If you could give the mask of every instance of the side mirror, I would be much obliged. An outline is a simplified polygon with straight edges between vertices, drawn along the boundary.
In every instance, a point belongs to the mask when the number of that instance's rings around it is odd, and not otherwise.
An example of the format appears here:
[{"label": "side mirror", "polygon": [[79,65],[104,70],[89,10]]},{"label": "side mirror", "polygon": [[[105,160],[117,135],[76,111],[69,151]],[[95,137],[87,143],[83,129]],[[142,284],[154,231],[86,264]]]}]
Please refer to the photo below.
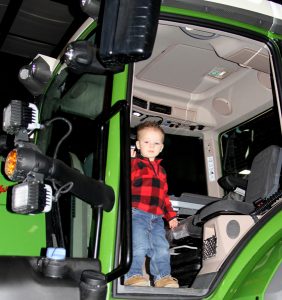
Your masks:
[{"label": "side mirror", "polygon": [[[101,26],[100,41],[98,41],[98,50],[99,48],[98,58],[105,67],[112,67],[144,60],[151,56],[155,40],[157,29],[160,10],[161,0],[105,0],[103,6],[101,6],[98,22],[98,26]],[[89,15],[94,18],[97,16],[97,10],[87,9],[85,8],[84,12],[88,11]],[[98,0],[88,0],[87,2],[89,6],[95,4]],[[94,15],[91,15],[92,10]]]}]

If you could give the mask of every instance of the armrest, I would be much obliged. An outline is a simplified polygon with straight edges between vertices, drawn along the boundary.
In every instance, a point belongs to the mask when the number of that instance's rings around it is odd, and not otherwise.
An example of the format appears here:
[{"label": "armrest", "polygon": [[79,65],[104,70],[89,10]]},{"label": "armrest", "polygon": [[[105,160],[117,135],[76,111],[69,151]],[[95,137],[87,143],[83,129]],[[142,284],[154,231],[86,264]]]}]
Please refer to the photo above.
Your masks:
[{"label": "armrest", "polygon": [[201,209],[205,206],[211,203],[222,199],[220,198],[212,197],[208,196],[190,193],[182,193],[180,197],[170,196],[171,203],[174,210],[179,212],[177,213],[181,214],[188,215],[194,215],[197,211]]}]

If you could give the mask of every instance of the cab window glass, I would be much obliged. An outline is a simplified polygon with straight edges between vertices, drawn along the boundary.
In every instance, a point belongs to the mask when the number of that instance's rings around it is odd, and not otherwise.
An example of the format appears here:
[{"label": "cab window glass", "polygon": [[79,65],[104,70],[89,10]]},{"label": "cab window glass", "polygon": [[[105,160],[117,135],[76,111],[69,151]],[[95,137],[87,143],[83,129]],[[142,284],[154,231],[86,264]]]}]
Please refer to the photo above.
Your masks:
[{"label": "cab window glass", "polygon": [[[55,77],[44,97],[41,109],[41,123],[49,122],[49,125],[38,133],[37,144],[41,150],[49,156],[62,160],[63,162],[88,176],[99,180],[105,169],[105,154],[102,160],[99,153],[107,153],[107,139],[108,129],[106,124],[103,129],[103,135],[101,135],[101,128],[97,118],[110,106],[111,94],[112,76],[89,74],[91,73],[75,74],[64,68]],[[62,194],[56,206],[47,216],[47,243],[51,246],[57,245],[65,247],[67,251],[67,255],[73,257],[88,257],[91,246],[90,236],[92,216],[92,210],[90,206],[68,193]]]},{"label": "cab window glass", "polygon": [[239,174],[243,175],[250,170],[252,161],[257,154],[268,146],[271,145],[277,145],[281,146],[281,134],[278,116],[274,109],[272,109],[257,117],[235,127],[221,134],[220,139],[222,150],[222,169],[223,175],[235,174]]}]

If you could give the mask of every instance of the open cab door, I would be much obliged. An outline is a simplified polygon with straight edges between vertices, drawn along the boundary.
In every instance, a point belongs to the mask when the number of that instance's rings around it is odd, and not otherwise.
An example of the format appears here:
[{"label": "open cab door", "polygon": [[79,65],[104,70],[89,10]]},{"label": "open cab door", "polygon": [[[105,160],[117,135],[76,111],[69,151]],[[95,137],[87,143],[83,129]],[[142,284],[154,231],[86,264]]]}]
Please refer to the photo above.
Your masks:
[{"label": "open cab door", "polygon": [[[131,145],[135,144],[137,125],[145,121],[154,121],[159,123],[166,133],[164,149],[161,156],[163,165],[167,171],[170,199],[180,221],[179,227],[172,231],[167,228],[167,237],[170,243],[172,275],[178,280],[181,288],[155,288],[153,280],[150,287],[132,287],[123,285],[123,277],[114,284],[115,297],[125,299],[143,297],[147,299],[207,299],[274,298],[282,293],[279,281],[281,270],[281,226],[278,221],[281,216],[281,73],[281,39],[282,11],[280,5],[271,1],[237,1],[232,4],[228,1],[163,1],[157,34],[152,55],[148,59],[135,63],[131,109]],[[143,274],[151,279],[150,270],[146,267]]]}]

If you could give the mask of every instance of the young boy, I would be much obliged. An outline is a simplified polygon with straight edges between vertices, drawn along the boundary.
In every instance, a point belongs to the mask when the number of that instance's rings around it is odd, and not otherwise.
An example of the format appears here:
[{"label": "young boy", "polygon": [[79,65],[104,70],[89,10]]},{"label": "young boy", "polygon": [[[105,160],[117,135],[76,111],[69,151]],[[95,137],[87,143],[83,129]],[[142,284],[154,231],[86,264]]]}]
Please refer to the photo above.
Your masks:
[{"label": "young boy", "polygon": [[164,146],[164,131],[156,122],[144,122],[137,127],[137,136],[136,147],[140,151],[140,155],[132,158],[131,165],[132,212],[133,240],[133,259],[131,267],[129,271],[125,276],[124,285],[131,286],[150,286],[150,282],[142,275],[142,268],[144,264],[146,254],[150,259],[150,272],[153,277],[155,287],[166,287],[179,288],[177,280],[170,275],[171,271],[170,260],[169,245],[166,239],[164,225],[162,217],[167,220],[170,228],[175,228],[178,224],[176,214],[173,210],[167,192],[167,184],[165,171],[160,165],[161,160],[156,158],[162,150]]}]

